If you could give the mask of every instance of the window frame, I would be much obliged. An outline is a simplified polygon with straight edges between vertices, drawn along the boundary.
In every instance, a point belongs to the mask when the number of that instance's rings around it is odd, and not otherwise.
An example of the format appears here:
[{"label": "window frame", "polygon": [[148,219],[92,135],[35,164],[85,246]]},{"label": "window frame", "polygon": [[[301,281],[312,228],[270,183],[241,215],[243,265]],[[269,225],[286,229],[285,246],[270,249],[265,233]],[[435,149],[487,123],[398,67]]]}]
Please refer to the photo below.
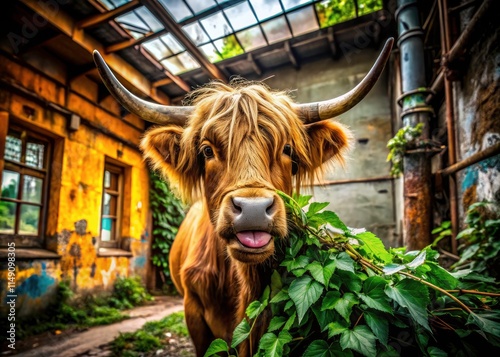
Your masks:
[{"label": "window frame", "polygon": [[[5,170],[16,172],[20,175],[17,197],[16,199],[0,197],[0,201],[16,203],[15,225],[13,234],[5,233],[0,233],[0,246],[6,246],[8,241],[14,240],[16,246],[25,247],[43,248],[46,233],[47,221],[47,217],[49,209],[49,187],[51,179],[50,164],[52,157],[52,151],[54,147],[54,142],[49,137],[42,135],[27,127],[13,123],[8,124],[6,137],[14,132],[19,135],[21,142],[21,162],[10,160],[5,157],[6,143],[2,154],[3,165],[0,177],[2,179]],[[34,206],[40,207],[38,232],[36,235],[28,234],[19,234],[20,218],[21,204],[28,204]],[[41,196],[42,196],[39,204],[23,200],[22,195],[25,175],[43,179]],[[44,155],[42,169],[32,167],[23,162],[25,159],[27,143],[30,139],[36,143],[40,143],[44,145]]]},{"label": "window frame", "polygon": [[[124,189],[124,185],[126,172],[126,168],[113,160],[106,158],[103,173],[101,203],[101,208],[99,224],[99,248],[121,248],[123,214],[124,196],[125,193]],[[103,218],[109,218],[114,219],[115,224],[114,231],[110,240],[106,241],[102,241],[102,224]],[[104,198],[106,193],[117,198],[116,203],[116,215],[104,215]],[[105,188],[105,172],[107,171],[118,175],[117,184],[117,188],[116,190]]]}]

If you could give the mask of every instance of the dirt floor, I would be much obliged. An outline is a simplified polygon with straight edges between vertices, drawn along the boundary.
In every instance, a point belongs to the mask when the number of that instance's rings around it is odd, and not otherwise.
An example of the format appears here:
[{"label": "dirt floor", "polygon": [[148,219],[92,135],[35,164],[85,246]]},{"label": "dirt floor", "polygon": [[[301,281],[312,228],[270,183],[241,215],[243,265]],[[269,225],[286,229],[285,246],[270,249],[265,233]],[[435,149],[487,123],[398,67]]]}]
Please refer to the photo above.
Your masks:
[{"label": "dirt floor", "polygon": [[[160,320],[164,317],[176,312],[183,310],[182,299],[178,297],[157,296],[152,304],[139,307],[126,311],[130,318],[114,324],[90,328],[82,331],[74,330],[66,330],[59,333],[49,332],[39,335],[30,337],[25,340],[17,342],[15,351],[1,351],[0,356],[9,356],[13,355],[27,357],[59,357],[90,356],[96,357],[113,356],[111,349],[111,343],[120,333],[133,332],[139,329],[147,322]],[[189,357],[194,356],[194,348],[189,338],[172,335],[167,335],[167,344],[160,349],[149,353],[139,354],[139,356],[154,356]]]}]

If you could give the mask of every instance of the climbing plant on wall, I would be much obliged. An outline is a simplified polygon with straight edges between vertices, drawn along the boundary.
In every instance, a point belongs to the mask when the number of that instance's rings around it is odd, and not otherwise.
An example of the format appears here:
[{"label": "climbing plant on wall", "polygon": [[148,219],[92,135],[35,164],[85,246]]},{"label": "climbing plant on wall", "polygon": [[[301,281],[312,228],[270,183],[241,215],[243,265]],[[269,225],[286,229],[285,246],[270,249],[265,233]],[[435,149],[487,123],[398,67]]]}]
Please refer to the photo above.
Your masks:
[{"label": "climbing plant on wall", "polygon": [[172,284],[169,271],[168,258],[171,246],[178,231],[178,229],[185,215],[183,206],[179,200],[170,189],[166,181],[165,181],[155,173],[151,171],[150,176],[150,206],[152,211],[153,221],[153,242],[152,246],[153,250],[152,259],[153,264],[161,268],[162,273],[165,278],[165,282],[168,286]]}]

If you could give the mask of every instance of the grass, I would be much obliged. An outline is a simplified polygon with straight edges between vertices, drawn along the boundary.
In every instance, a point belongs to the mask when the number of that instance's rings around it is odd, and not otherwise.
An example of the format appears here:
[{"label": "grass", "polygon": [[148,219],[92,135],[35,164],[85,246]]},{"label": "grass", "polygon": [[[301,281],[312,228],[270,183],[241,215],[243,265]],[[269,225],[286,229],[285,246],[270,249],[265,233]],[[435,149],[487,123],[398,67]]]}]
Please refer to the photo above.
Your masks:
[{"label": "grass", "polygon": [[121,333],[112,343],[112,352],[117,356],[133,357],[159,349],[167,343],[169,338],[166,334],[168,332],[182,338],[187,338],[189,336],[183,312],[176,312],[158,321],[147,322],[142,328],[132,333]]}]

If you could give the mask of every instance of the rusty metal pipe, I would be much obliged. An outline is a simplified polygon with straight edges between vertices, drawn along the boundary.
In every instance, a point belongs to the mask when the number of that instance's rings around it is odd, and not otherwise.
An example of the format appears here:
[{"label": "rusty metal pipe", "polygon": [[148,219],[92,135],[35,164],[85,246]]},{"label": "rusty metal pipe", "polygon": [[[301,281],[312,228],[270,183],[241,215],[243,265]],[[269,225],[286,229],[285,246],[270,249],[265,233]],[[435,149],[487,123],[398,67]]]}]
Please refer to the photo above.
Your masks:
[{"label": "rusty metal pipe", "polygon": [[491,146],[481,151],[476,153],[461,161],[442,170],[438,171],[438,174],[445,176],[451,175],[461,170],[481,161],[496,155],[500,153],[500,143]]},{"label": "rusty metal pipe", "polygon": [[[441,39],[442,57],[444,76],[444,84],[447,134],[448,156],[448,164],[452,165],[456,163],[456,147],[454,110],[453,93],[452,84],[447,75],[448,68],[446,67],[448,62],[446,58],[449,51],[451,41],[450,39],[447,6],[447,0],[438,0]],[[452,230],[451,245],[452,253],[457,254],[457,243],[455,238],[458,233],[459,220],[458,213],[458,197],[456,181],[456,177],[452,174],[449,178],[450,215],[451,225]]]}]

